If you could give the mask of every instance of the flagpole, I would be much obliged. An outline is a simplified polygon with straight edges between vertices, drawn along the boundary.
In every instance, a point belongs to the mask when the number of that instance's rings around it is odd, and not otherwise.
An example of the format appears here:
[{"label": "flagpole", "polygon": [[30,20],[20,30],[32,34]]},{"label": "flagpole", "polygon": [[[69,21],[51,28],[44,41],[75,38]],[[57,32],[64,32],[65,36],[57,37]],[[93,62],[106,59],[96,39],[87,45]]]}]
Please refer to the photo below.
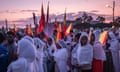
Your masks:
[{"label": "flagpole", "polygon": [[33,20],[35,28],[35,36],[37,33],[37,27],[38,27],[36,19],[35,13],[33,13]]}]

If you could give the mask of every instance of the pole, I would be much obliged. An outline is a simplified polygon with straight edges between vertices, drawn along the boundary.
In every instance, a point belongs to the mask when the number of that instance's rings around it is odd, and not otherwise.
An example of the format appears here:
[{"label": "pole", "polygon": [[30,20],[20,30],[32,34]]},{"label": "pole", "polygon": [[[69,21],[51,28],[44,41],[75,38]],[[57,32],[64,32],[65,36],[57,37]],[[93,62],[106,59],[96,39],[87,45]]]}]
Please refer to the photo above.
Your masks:
[{"label": "pole", "polygon": [[37,29],[38,25],[37,25],[35,13],[33,13],[33,20],[35,28],[35,36],[37,33]]},{"label": "pole", "polygon": [[115,22],[115,17],[114,19],[115,13],[115,1],[113,1],[113,27],[115,24],[114,25]]},{"label": "pole", "polygon": [[5,22],[6,26],[6,31],[8,31],[8,22],[6,18]]}]

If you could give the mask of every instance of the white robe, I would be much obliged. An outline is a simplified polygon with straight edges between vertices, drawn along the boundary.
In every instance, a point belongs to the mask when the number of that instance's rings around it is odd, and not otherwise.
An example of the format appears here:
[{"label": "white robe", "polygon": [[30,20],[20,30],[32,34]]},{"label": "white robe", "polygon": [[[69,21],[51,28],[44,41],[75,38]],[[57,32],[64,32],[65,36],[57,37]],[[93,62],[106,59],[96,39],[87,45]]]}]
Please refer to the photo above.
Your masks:
[{"label": "white robe", "polygon": [[[82,69],[86,69],[87,70],[87,69],[91,69],[92,61],[93,60],[93,47],[90,44],[88,44],[84,46],[81,46],[80,44],[77,50],[77,62],[78,62],[78,64],[82,67]],[[87,65],[86,67],[85,65]],[[85,66],[85,67],[84,66]]]},{"label": "white robe", "polygon": [[[31,41],[24,38],[18,42],[18,59],[10,64],[8,67],[8,68],[7,72],[33,72],[33,63],[35,59],[36,55],[35,47],[32,42],[29,42]],[[32,38],[31,39],[32,41]]]},{"label": "white robe", "polygon": [[37,55],[35,60],[34,63],[34,72],[44,72],[43,67],[43,53],[44,43],[38,38],[34,38],[34,43],[37,48],[37,52],[36,55]]},{"label": "white robe", "polygon": [[64,48],[60,49],[59,49],[54,53],[54,57],[56,64],[57,65],[60,72],[67,72],[67,62],[68,54],[66,49]]},{"label": "white robe", "polygon": [[115,70],[115,72],[120,72],[120,66],[119,53],[119,44],[114,34],[112,33],[114,32],[110,32],[109,35],[111,38],[110,42],[109,40],[110,46],[110,50],[112,54],[113,63]]},{"label": "white robe", "polygon": [[93,47],[93,58],[97,60],[100,60],[105,61],[106,59],[106,57],[104,49],[101,44],[100,42],[95,42],[95,43]]}]

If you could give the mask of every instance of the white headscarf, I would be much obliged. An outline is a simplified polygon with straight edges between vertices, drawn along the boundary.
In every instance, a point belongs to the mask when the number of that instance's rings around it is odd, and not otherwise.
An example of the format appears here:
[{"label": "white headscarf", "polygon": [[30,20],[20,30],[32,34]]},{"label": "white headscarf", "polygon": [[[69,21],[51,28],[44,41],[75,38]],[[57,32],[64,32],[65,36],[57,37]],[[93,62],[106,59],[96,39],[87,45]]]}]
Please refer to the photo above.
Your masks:
[{"label": "white headscarf", "polygon": [[119,43],[115,36],[113,32],[109,32],[109,35],[111,39],[109,42],[110,44],[110,50],[115,51],[119,51]]},{"label": "white headscarf", "polygon": [[113,32],[109,32],[109,37],[110,35],[111,40],[116,40],[115,34]]},{"label": "white headscarf", "polygon": [[34,42],[32,38],[33,37],[27,36],[23,37],[23,38],[28,40],[34,44]]},{"label": "white headscarf", "polygon": [[101,31],[99,30],[94,30],[93,33],[95,36],[95,42],[98,42],[99,40]]},{"label": "white headscarf", "polygon": [[[27,59],[29,63],[30,62],[34,61],[34,60],[36,56],[35,53],[36,52],[35,49],[34,43],[33,45],[29,40],[23,38],[23,39],[18,42],[18,55],[19,57],[23,57]],[[33,40],[32,39],[32,41],[33,41]]]},{"label": "white headscarf", "polygon": [[35,61],[34,62],[34,66],[33,69],[34,67],[34,72],[43,72],[43,49],[45,46],[43,42],[38,38],[34,38],[34,43],[37,49],[37,56]]},{"label": "white headscarf", "polygon": [[[81,35],[79,39],[79,44],[81,44],[80,41],[83,36],[89,37],[87,36],[89,35],[85,32],[81,32]],[[88,42],[87,41],[87,43],[88,43]]]},{"label": "white headscarf", "polygon": [[13,62],[9,65],[8,70],[7,72],[12,72],[10,71],[15,72],[33,72],[33,70],[32,65],[33,67],[32,63],[34,62],[36,55],[35,47],[30,41],[30,40],[24,38],[22,39],[18,42],[18,59],[14,62]]}]

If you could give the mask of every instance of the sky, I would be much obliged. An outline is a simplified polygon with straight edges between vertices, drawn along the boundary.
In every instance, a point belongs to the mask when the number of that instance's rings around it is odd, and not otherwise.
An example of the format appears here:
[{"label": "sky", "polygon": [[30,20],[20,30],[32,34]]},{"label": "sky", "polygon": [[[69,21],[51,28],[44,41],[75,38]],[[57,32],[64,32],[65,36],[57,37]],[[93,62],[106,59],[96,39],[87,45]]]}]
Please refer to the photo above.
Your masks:
[{"label": "sky", "polygon": [[[111,7],[112,5],[113,0],[0,0],[0,21],[2,21],[6,19],[11,22],[14,23],[13,21],[20,20],[20,19],[24,19],[32,17],[32,13],[35,12],[37,16],[40,16],[41,5],[43,2],[44,8],[44,10],[45,14],[46,12],[48,1],[50,2],[50,14],[54,14],[58,15],[59,14],[64,13],[65,8],[67,9],[67,13],[73,12],[76,13],[80,11],[92,12],[93,13],[99,14],[112,15],[112,8],[108,8],[107,9],[106,4],[109,4]],[[115,14],[116,16],[120,16],[120,0],[114,0],[116,1],[116,5]]]}]

